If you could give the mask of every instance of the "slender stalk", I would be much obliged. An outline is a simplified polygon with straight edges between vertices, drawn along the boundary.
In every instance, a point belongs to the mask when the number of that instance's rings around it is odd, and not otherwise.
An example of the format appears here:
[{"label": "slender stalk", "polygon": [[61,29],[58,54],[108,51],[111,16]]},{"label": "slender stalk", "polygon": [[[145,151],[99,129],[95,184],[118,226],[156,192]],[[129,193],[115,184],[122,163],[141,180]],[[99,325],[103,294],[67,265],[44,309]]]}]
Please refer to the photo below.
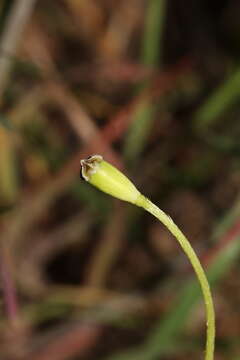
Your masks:
[{"label": "slender stalk", "polygon": [[215,328],[215,315],[213,301],[208,281],[206,277],[205,273],[197,256],[191,245],[188,240],[185,236],[169,216],[160,209],[148,199],[142,195],[140,195],[136,202],[136,205],[141,207],[150,213],[154,216],[168,228],[168,229],[177,240],[191,263],[200,283],[205,303],[207,320],[207,332],[206,349],[205,360],[212,360],[214,357]]}]

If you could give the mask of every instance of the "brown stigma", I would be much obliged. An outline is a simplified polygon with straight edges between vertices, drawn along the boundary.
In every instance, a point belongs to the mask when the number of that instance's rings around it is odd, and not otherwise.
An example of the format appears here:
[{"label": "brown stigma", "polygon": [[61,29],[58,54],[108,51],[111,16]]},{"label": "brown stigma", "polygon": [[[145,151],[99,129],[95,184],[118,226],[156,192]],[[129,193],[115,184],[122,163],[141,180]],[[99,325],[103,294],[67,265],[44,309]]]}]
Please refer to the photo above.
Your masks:
[{"label": "brown stigma", "polygon": [[93,155],[85,159],[80,160],[81,167],[80,172],[80,177],[85,180],[88,181],[89,181],[90,177],[95,173],[99,165],[103,160],[103,157],[100,155]]}]

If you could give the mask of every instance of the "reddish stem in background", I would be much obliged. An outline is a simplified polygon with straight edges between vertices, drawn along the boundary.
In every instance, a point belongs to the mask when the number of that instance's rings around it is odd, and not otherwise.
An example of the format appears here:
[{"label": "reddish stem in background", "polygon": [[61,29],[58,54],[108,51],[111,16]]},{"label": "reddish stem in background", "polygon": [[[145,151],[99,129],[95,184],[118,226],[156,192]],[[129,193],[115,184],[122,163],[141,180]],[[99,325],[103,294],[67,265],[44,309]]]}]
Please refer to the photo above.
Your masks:
[{"label": "reddish stem in background", "polygon": [[202,256],[202,261],[206,266],[210,265],[220,252],[224,251],[224,248],[226,248],[228,244],[232,242],[237,236],[240,236],[240,222],[238,218],[236,222],[237,223],[234,223],[228,231],[223,235],[218,243],[214,248],[209,250],[206,254]]},{"label": "reddish stem in background", "polygon": [[31,360],[60,360],[69,359],[77,354],[79,356],[83,356],[94,345],[101,334],[101,328],[97,325],[87,325],[83,325],[77,326],[68,331],[66,331],[61,335],[57,337],[53,340],[37,351],[35,351],[26,359]]},{"label": "reddish stem in background", "polygon": [[10,264],[9,257],[6,250],[2,248],[2,252],[0,256],[0,274],[2,283],[3,295],[6,313],[6,315],[8,319],[11,326],[16,326],[17,321],[18,317],[18,305],[15,285],[12,277]]}]

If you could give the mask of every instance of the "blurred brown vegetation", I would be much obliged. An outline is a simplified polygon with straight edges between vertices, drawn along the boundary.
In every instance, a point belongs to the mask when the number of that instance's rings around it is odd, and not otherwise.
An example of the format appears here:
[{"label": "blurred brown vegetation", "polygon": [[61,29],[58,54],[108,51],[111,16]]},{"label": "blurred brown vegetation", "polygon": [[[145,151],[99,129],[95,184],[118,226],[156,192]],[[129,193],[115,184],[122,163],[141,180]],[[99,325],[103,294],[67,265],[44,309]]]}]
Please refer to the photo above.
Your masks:
[{"label": "blurred brown vegetation", "polygon": [[169,233],[147,215],[129,205],[113,200],[79,180],[79,159],[97,152],[127,173],[142,191],[170,214],[190,239],[209,275],[213,288],[217,317],[216,360],[240,360],[240,269],[239,265],[240,241],[240,124],[239,120],[240,76],[239,62],[240,54],[240,1],[172,0],[57,0],[1,0],[0,5],[0,219],[1,237],[0,270],[1,277],[0,294],[0,358],[4,360],[57,360],[70,359],[152,360],[156,359],[173,360],[202,359],[205,333],[205,317],[202,301],[188,262]]}]

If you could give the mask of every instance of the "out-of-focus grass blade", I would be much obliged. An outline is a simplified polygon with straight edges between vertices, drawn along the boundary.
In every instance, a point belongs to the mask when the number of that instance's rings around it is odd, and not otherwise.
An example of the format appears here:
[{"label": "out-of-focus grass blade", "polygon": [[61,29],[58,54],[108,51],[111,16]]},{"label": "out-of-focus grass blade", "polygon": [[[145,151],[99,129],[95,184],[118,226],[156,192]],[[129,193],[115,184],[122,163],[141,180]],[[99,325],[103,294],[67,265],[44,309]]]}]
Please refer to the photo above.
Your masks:
[{"label": "out-of-focus grass blade", "polygon": [[129,132],[126,139],[124,151],[124,156],[128,162],[132,162],[136,159],[143,148],[146,142],[150,132],[152,123],[152,118],[154,114],[154,107],[148,100],[139,104],[137,109],[134,115],[134,120],[132,124],[129,129]]},{"label": "out-of-focus grass blade", "polygon": [[240,98],[240,69],[237,69],[220,87],[213,92],[202,106],[198,110],[195,115],[193,120],[195,128],[199,130],[204,130],[215,123],[222,114],[232,105]]},{"label": "out-of-focus grass blade", "polygon": [[142,53],[142,57],[141,62],[146,65],[152,66],[157,65],[159,60],[161,57],[160,53],[161,51],[161,43],[163,31],[165,20],[165,16],[166,0],[150,0],[149,2],[145,23],[145,27],[143,36]]},{"label": "out-of-focus grass blade", "polygon": [[14,145],[12,140],[11,133],[3,127],[0,126],[0,199],[5,205],[13,203],[15,201],[17,194],[17,180],[16,163]]},{"label": "out-of-focus grass blade", "polygon": [[[141,63],[147,66],[156,66],[159,62],[162,45],[162,37],[165,19],[166,0],[150,0],[148,6],[143,37]],[[134,120],[127,136],[124,149],[125,158],[130,162],[134,161],[138,156],[142,150],[146,142],[150,132],[154,112],[154,108],[149,100],[140,103],[134,115]],[[141,88],[142,88],[148,84],[142,84]]]},{"label": "out-of-focus grass blade", "polygon": [[235,204],[227,213],[224,217],[222,221],[218,224],[214,230],[212,237],[215,242],[216,243],[217,243],[219,238],[224,236],[227,230],[228,230],[235,225],[234,224],[240,217],[240,197],[239,195],[235,202]]}]

